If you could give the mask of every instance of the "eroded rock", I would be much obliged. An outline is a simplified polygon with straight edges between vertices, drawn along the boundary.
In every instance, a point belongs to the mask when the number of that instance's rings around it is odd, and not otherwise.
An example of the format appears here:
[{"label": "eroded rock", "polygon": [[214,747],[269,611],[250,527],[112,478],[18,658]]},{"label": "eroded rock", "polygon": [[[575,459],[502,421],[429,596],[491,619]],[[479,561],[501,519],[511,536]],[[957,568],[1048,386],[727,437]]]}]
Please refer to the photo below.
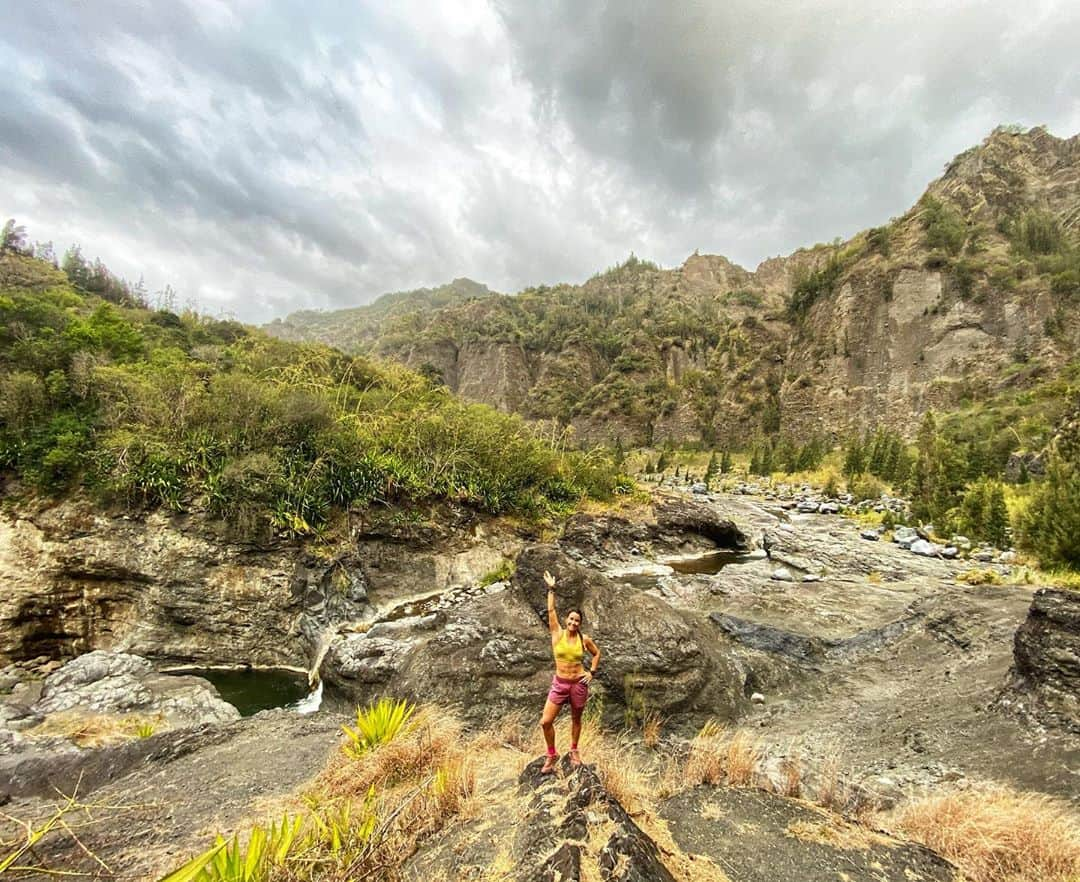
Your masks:
[{"label": "eroded rock", "polygon": [[1080,734],[1080,592],[1054,588],[1041,588],[1035,592],[1027,619],[1016,632],[1014,642],[1014,665],[1010,673],[1013,689],[1026,694],[1030,701],[1030,710],[1040,720]]}]

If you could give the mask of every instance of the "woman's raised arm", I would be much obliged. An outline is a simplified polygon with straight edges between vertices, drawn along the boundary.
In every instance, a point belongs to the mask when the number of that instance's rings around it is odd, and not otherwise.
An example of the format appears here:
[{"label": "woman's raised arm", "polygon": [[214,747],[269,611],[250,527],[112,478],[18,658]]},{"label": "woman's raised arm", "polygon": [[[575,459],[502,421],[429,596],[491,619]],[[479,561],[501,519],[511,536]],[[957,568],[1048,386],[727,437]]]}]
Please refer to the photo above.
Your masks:
[{"label": "woman's raised arm", "polygon": [[547,603],[549,630],[553,635],[557,633],[561,630],[556,610],[554,589],[555,587],[555,579],[549,572],[545,570],[543,577],[547,587]]}]

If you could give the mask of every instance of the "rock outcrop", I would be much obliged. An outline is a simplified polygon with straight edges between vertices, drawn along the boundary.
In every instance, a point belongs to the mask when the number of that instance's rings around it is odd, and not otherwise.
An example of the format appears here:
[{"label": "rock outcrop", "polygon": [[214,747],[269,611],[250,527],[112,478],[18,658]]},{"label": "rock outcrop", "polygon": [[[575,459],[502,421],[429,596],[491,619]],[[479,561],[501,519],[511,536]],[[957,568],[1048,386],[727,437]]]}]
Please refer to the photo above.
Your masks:
[{"label": "rock outcrop", "polygon": [[604,653],[597,688],[617,704],[642,703],[661,714],[701,713],[732,720],[747,701],[743,694],[743,674],[712,638],[711,629],[697,618],[654,597],[613,581],[575,561],[554,545],[537,545],[526,548],[517,559],[515,573],[508,589],[463,602],[433,619],[416,619],[389,636],[379,631],[341,635],[332,645],[320,670],[324,679],[360,702],[384,692],[462,706],[464,715],[473,720],[491,719],[541,699],[550,681],[552,667],[543,576],[545,569],[556,577],[560,615],[575,606],[583,612],[584,628]]},{"label": "rock outcrop", "polygon": [[302,542],[273,539],[257,546],[232,540],[224,527],[197,514],[180,516],[158,511],[144,516],[110,516],[88,502],[73,501],[0,515],[0,579],[6,587],[0,601],[0,664],[39,658],[68,658],[96,649],[128,651],[157,661],[204,664],[310,665],[318,653],[324,633],[335,624],[372,620],[398,599],[448,590],[469,583],[498,565],[521,544],[513,535],[492,533],[479,523],[453,523],[448,515],[445,527],[367,523],[331,557],[313,553]]},{"label": "rock outcrop", "polygon": [[1039,720],[1080,734],[1080,592],[1064,589],[1042,588],[1035,592],[1027,619],[1016,632],[1014,643],[1014,666],[1010,673],[1012,689],[1024,695],[1029,703],[1028,710]]}]

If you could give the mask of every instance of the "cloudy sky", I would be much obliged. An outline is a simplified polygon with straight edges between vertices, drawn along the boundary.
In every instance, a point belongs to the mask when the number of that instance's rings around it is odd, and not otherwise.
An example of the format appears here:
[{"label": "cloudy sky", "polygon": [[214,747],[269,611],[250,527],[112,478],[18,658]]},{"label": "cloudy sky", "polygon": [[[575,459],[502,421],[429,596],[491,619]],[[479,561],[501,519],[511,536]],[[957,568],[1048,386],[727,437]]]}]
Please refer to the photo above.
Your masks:
[{"label": "cloudy sky", "polygon": [[540,283],[580,280],[634,252],[671,267],[695,250],[724,254],[744,265],[882,222],[906,209],[953,155],[980,141],[997,123],[1044,124],[1059,137],[1080,133],[1080,5],[1073,0],[991,2],[875,0],[719,0],[713,2],[545,0],[340,2],[12,1],[0,35],[0,213],[25,223],[32,239],[54,239],[59,251],[75,240],[122,275],[179,290],[181,303],[261,322],[298,308],[356,305],[386,291],[433,285],[464,274],[505,292]]}]

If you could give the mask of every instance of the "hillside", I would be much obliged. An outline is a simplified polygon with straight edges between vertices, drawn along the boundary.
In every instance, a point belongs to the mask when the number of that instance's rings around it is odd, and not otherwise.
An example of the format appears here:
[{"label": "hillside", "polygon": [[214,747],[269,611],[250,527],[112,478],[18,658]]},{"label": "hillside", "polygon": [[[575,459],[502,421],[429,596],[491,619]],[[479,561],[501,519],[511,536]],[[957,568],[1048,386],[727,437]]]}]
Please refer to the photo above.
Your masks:
[{"label": "hillside", "polygon": [[284,342],[238,323],[148,308],[139,291],[111,275],[100,262],[91,265],[68,252],[62,271],[52,261],[35,258],[20,236],[11,234],[0,249],[0,481],[15,477],[19,487],[61,496],[82,490],[107,503],[210,513],[240,536],[320,534],[338,512],[377,506],[451,503],[489,512],[543,513],[573,503],[584,495],[610,493],[616,479],[612,464],[603,458],[564,453],[517,418],[462,401],[418,375],[396,365],[383,365],[319,345]]},{"label": "hillside", "polygon": [[[466,397],[535,419],[551,419],[573,426],[579,439],[592,442],[744,444],[762,433],[804,438],[819,433],[836,436],[882,424],[911,435],[926,409],[990,408],[995,431],[1009,422],[1020,393],[1022,416],[1031,416],[1015,446],[1040,446],[1055,418],[1061,390],[1039,391],[1075,358],[1079,328],[1072,307],[1080,296],[1080,136],[1061,140],[1038,128],[1023,132],[999,127],[984,142],[955,158],[914,207],[889,223],[833,245],[819,245],[765,261],[752,273],[719,256],[694,255],[669,271],[634,257],[580,285],[545,286],[430,308],[411,309],[407,295],[391,314],[360,311],[294,315],[269,327],[269,333],[352,346],[352,350],[388,356],[440,380]],[[1029,392],[1048,404],[1029,414],[1022,395]]]}]

